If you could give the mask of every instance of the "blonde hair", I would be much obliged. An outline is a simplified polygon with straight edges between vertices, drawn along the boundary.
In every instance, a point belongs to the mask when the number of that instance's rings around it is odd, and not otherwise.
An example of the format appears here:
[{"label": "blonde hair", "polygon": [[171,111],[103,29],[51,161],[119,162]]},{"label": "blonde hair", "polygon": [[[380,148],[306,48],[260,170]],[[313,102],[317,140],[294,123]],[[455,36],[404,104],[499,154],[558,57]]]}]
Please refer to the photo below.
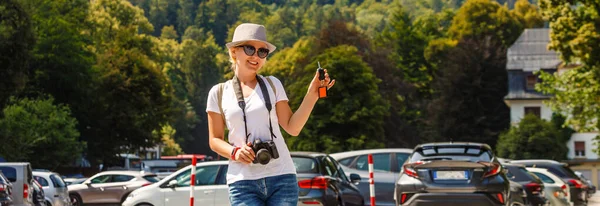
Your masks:
[{"label": "blonde hair", "polygon": [[229,52],[229,61],[231,64],[231,70],[235,72],[236,68],[236,61],[234,57],[233,56],[232,48],[235,48],[233,47],[228,50]]}]

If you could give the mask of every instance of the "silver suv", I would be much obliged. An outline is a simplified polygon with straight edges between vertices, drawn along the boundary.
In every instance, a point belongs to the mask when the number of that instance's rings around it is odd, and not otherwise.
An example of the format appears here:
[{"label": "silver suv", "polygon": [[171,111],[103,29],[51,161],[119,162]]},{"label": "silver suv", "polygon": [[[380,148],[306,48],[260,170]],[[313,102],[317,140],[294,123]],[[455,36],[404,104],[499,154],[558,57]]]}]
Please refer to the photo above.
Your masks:
[{"label": "silver suv", "polygon": [[92,176],[81,184],[69,185],[68,187],[69,195],[72,205],[76,206],[92,204],[119,204],[123,202],[132,191],[159,181],[156,175],[152,173],[146,173],[134,171],[105,171]]},{"label": "silver suv", "polygon": [[26,162],[2,162],[0,165],[0,170],[12,184],[13,188],[12,192],[13,202],[14,206],[33,206],[33,178],[32,171],[30,163]]}]

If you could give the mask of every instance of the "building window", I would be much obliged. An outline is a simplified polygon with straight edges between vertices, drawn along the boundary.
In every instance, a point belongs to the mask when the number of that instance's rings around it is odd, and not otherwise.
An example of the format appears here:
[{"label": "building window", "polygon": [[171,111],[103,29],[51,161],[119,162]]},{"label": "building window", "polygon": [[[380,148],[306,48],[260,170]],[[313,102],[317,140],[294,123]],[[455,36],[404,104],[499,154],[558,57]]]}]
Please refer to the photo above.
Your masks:
[{"label": "building window", "polygon": [[539,119],[541,116],[541,108],[539,107],[525,107],[524,110],[525,115],[532,114],[538,117]]},{"label": "building window", "polygon": [[578,157],[584,157],[585,155],[585,142],[583,141],[576,141],[574,142],[575,146],[575,156]]},{"label": "building window", "polygon": [[533,74],[529,74],[528,76],[527,74],[526,81],[526,90],[531,90],[531,91],[535,90],[535,86],[537,82],[537,76]]}]

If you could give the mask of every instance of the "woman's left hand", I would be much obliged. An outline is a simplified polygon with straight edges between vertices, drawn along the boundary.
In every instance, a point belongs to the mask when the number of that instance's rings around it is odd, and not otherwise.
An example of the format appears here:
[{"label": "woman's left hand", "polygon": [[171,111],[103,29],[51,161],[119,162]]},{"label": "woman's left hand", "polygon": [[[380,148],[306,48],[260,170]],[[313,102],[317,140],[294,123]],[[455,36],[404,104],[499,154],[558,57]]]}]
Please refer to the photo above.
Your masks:
[{"label": "woman's left hand", "polygon": [[[310,84],[307,93],[307,97],[308,95],[316,97],[317,99],[319,98],[318,91],[319,87],[321,87],[321,82],[319,79],[319,72],[317,71],[316,70],[315,75]],[[333,80],[331,80],[327,71],[327,69],[325,69],[325,78],[323,81],[323,86],[326,86],[328,91],[335,83],[335,79]]]}]

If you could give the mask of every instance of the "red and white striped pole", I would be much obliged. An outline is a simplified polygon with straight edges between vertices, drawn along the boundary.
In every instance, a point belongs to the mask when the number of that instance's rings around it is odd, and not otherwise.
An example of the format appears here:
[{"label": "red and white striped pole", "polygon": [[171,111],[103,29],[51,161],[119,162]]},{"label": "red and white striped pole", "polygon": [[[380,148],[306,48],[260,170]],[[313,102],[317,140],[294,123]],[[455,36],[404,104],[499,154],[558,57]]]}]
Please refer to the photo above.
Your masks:
[{"label": "red and white striped pole", "polygon": [[372,154],[368,154],[368,164],[369,174],[370,192],[370,204],[371,206],[375,206],[375,189],[374,184],[373,163],[373,159]]},{"label": "red and white striped pole", "polygon": [[195,156],[193,156],[192,159],[191,177],[190,190],[190,206],[194,206],[194,189],[196,173],[196,165],[197,161]]}]

